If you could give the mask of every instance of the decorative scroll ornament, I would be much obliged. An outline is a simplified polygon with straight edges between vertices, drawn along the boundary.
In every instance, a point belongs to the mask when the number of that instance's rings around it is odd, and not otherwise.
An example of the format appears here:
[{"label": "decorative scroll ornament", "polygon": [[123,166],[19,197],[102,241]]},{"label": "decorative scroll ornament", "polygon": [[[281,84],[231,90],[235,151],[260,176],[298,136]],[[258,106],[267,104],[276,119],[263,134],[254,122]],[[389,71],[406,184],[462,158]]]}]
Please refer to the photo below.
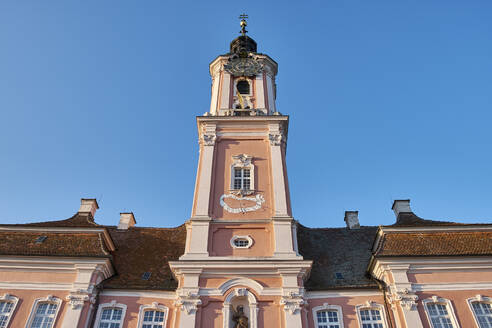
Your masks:
[{"label": "decorative scroll ornament", "polygon": [[290,293],[291,294],[287,296],[283,296],[279,303],[284,306],[284,310],[288,312],[293,315],[300,312],[303,306],[307,304],[307,303],[300,294]]},{"label": "decorative scroll ornament", "polygon": [[269,136],[270,145],[274,146],[278,146],[282,145],[283,137],[284,136],[280,133],[270,133]]},{"label": "decorative scroll ornament", "polygon": [[409,311],[411,310],[415,310],[417,305],[418,297],[418,296],[407,289],[406,288],[404,289],[396,292],[392,295],[391,296],[390,301],[393,303],[399,301],[402,308]]},{"label": "decorative scroll ornament", "polygon": [[178,295],[174,303],[174,305],[179,306],[181,310],[182,311],[186,311],[187,314],[192,314],[196,312],[199,305],[203,304],[202,303],[197,293],[193,293],[188,291],[187,293]]},{"label": "decorative scroll ornament", "polygon": [[256,60],[252,58],[239,58],[241,57],[232,59],[228,63],[224,65],[224,69],[228,72],[234,76],[252,76],[257,75],[262,72],[263,68],[262,64]]},{"label": "decorative scroll ornament", "polygon": [[208,146],[213,146],[215,143],[216,138],[216,134],[203,134],[202,138],[203,142],[203,145]]},{"label": "decorative scroll ornament", "polygon": [[234,166],[243,167],[247,167],[251,165],[252,159],[253,157],[249,155],[245,154],[241,154],[239,155],[235,155],[233,156]]},{"label": "decorative scroll ornament", "polygon": [[73,310],[78,309],[82,307],[86,301],[89,301],[90,299],[89,295],[85,294],[71,294],[67,295],[66,299]]},{"label": "decorative scroll ornament", "polygon": [[[231,194],[223,194],[220,198],[220,205],[227,211],[231,213],[241,213],[255,211],[261,208],[262,204],[266,201],[265,200],[263,196],[264,195],[258,194],[254,197],[239,197],[235,195]],[[243,200],[255,202],[254,206],[247,207],[233,208],[228,205],[224,200],[224,199],[228,199],[228,198],[240,201],[244,201]]]}]

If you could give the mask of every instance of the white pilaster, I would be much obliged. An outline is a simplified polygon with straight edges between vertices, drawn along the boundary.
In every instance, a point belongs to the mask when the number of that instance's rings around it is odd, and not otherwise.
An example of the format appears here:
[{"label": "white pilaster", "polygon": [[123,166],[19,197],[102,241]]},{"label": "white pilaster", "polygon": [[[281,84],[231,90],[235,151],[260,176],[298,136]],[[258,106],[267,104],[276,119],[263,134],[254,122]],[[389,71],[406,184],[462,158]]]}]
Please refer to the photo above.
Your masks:
[{"label": "white pilaster", "polygon": [[197,178],[197,188],[195,204],[195,210],[194,217],[209,217],[209,208],[211,188],[212,179],[213,161],[216,136],[216,124],[208,124],[203,126],[203,131],[201,131],[200,140],[201,144],[200,167],[198,171],[199,175]]},{"label": "white pilaster", "polygon": [[231,86],[231,76],[228,72],[224,71],[222,71],[222,79],[221,81],[219,95],[220,93],[220,99],[219,108],[222,109],[228,109],[230,108]]},{"label": "white pilaster", "polygon": [[221,66],[217,65],[213,73],[212,80],[212,91],[211,102],[210,111],[213,115],[217,115],[218,107],[219,94],[220,76],[221,70]]},{"label": "white pilaster", "polygon": [[267,91],[268,98],[269,112],[272,113],[276,112],[275,96],[274,89],[274,80],[273,82],[274,77],[272,73],[270,73],[266,75]]},{"label": "white pilaster", "polygon": [[180,313],[179,328],[194,328],[196,324],[196,315],[198,308],[202,303],[199,296],[199,278],[202,271],[201,269],[195,269],[191,268],[179,272],[180,276],[182,273],[183,281],[183,286],[176,291],[176,299],[174,304],[179,307]]},{"label": "white pilaster", "polygon": [[265,99],[264,82],[263,77],[264,73],[260,74],[258,74],[255,78],[255,88],[256,88],[255,92],[256,104],[256,108],[266,108]]},{"label": "white pilaster", "polygon": [[189,223],[191,232],[186,234],[192,237],[187,240],[189,244],[189,249],[185,253],[180,259],[188,259],[208,257],[208,239],[210,223],[210,219],[206,218],[192,218]]},{"label": "white pilaster", "polygon": [[285,258],[300,257],[294,249],[294,244],[293,240],[292,227],[293,219],[289,217],[285,218],[277,218],[273,217],[273,225],[275,244],[274,253],[274,257],[283,257]]},{"label": "white pilaster", "polygon": [[64,319],[62,323],[62,328],[69,328],[78,327],[79,323],[81,319],[81,314],[84,307],[85,302],[89,301],[90,297],[86,294],[70,293],[66,298],[68,305],[65,310]]},{"label": "white pilaster", "polygon": [[180,313],[179,328],[194,328],[196,324],[196,315],[198,307],[202,303],[198,295],[198,289],[195,294],[190,292],[178,296],[174,304],[179,307]]},{"label": "white pilaster", "polygon": [[281,299],[280,304],[284,306],[285,324],[285,328],[302,328],[302,310],[305,303],[304,299],[300,295],[291,294],[290,296],[285,296]]},{"label": "white pilaster", "polygon": [[275,124],[269,124],[269,136],[272,166],[273,189],[274,203],[274,217],[288,217],[287,200],[287,194],[285,182],[282,151],[281,147],[285,141],[285,137],[282,132],[279,123]]},{"label": "white pilaster", "polygon": [[391,266],[391,273],[394,283],[390,285],[390,300],[392,304],[392,309],[396,318],[398,312],[396,307],[400,306],[406,326],[414,328],[422,328],[423,326],[420,316],[417,310],[417,305],[418,297],[412,290],[412,285],[408,278],[407,274],[410,267],[407,263],[406,264],[398,265]]}]

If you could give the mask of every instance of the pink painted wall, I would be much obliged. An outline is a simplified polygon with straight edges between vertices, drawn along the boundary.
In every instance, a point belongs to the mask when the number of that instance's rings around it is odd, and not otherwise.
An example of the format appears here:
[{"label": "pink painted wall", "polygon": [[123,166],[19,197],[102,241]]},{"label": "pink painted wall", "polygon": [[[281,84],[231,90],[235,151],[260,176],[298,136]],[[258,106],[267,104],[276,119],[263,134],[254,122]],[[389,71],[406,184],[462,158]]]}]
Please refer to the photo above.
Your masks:
[{"label": "pink painted wall", "polygon": [[6,293],[19,298],[17,306],[9,324],[9,328],[16,328],[25,327],[33,306],[35,299],[40,298],[44,298],[50,295],[61,299],[62,303],[58,313],[54,328],[60,328],[62,324],[66,308],[69,306],[65,300],[68,293],[64,291],[42,290],[19,290],[11,289],[9,290],[0,290],[0,294],[2,295]]},{"label": "pink painted wall", "polygon": [[465,328],[472,327],[476,327],[472,312],[468,304],[467,299],[475,296],[478,294],[489,297],[492,297],[492,290],[469,290],[465,291],[439,291],[421,292],[417,293],[419,300],[417,308],[425,328],[430,328],[426,314],[422,302],[422,300],[432,297],[433,295],[450,300],[454,309],[456,316],[461,327]]},{"label": "pink painted wall", "polygon": [[[254,139],[235,137],[231,139],[220,137],[217,142],[214,169],[216,173],[213,178],[212,209],[212,214],[214,218],[248,219],[255,218],[269,218],[273,215],[272,188],[271,176],[269,167],[270,159],[269,144],[267,140],[263,138]],[[255,211],[242,213],[230,213],[224,210],[220,205],[220,197],[224,194],[229,194],[231,185],[231,166],[233,162],[232,155],[247,154],[253,156],[253,163],[255,166],[255,176],[254,180],[255,188],[264,197],[265,201],[260,209]],[[232,199],[227,199],[226,202],[230,207],[236,208],[252,206],[255,202],[245,201],[240,202]]]},{"label": "pink painted wall", "polygon": [[71,283],[75,281],[76,277],[76,273],[60,273],[50,272],[28,271],[0,271],[0,281],[5,282],[29,282],[58,283]]},{"label": "pink painted wall", "polygon": [[139,309],[141,305],[149,305],[156,301],[159,305],[163,305],[169,308],[167,322],[166,327],[171,328],[173,323],[174,311],[173,300],[168,299],[156,298],[143,297],[123,296],[101,296],[98,304],[109,303],[114,300],[118,303],[127,305],[127,308],[124,322],[123,327],[128,328],[136,328],[138,324],[138,319]]},{"label": "pink painted wall", "polygon": [[417,283],[445,283],[476,282],[492,282],[492,270],[475,270],[472,272],[443,272],[435,273],[437,272],[417,273],[408,273],[407,275],[410,282]]},{"label": "pink painted wall", "polygon": [[[209,254],[212,256],[252,256],[256,257],[273,256],[273,252],[274,244],[271,224],[267,223],[263,224],[213,224],[210,230],[209,241]],[[239,236],[249,235],[253,240],[253,245],[249,248],[242,249],[238,248],[233,248],[230,243],[231,238],[236,235]]]},{"label": "pink painted wall", "polygon": [[346,297],[311,299],[308,300],[308,308],[307,306],[308,314],[307,312],[308,327],[315,327],[314,320],[312,313],[313,308],[327,303],[330,305],[338,305],[342,307],[343,319],[344,323],[344,327],[349,328],[359,328],[359,323],[357,318],[356,307],[358,305],[363,304],[367,301],[373,301],[384,306],[384,301],[382,295],[375,295],[373,296],[368,296]]}]

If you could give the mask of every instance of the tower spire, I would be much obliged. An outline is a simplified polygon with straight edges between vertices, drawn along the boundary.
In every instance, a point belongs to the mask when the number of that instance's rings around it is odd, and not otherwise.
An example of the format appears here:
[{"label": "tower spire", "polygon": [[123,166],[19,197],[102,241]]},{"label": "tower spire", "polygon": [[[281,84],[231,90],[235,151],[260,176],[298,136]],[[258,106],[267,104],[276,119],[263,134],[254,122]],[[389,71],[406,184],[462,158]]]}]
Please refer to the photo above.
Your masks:
[{"label": "tower spire", "polygon": [[241,32],[242,36],[245,36],[248,31],[246,29],[247,24],[246,20],[248,17],[248,15],[246,14],[242,14],[238,17],[241,19],[240,23],[241,29],[240,34]]}]

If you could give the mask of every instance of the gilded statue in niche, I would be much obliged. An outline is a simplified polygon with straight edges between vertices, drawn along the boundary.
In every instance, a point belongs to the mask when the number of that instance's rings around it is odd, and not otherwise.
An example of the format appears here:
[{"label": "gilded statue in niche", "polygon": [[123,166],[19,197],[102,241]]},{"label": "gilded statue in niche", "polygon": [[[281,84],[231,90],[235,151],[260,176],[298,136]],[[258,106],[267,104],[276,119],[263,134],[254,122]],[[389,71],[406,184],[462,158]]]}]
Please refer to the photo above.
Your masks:
[{"label": "gilded statue in niche", "polygon": [[249,328],[249,326],[248,319],[244,313],[244,309],[242,305],[237,306],[236,311],[232,305],[231,306],[232,319],[234,323],[234,324],[233,328]]}]

